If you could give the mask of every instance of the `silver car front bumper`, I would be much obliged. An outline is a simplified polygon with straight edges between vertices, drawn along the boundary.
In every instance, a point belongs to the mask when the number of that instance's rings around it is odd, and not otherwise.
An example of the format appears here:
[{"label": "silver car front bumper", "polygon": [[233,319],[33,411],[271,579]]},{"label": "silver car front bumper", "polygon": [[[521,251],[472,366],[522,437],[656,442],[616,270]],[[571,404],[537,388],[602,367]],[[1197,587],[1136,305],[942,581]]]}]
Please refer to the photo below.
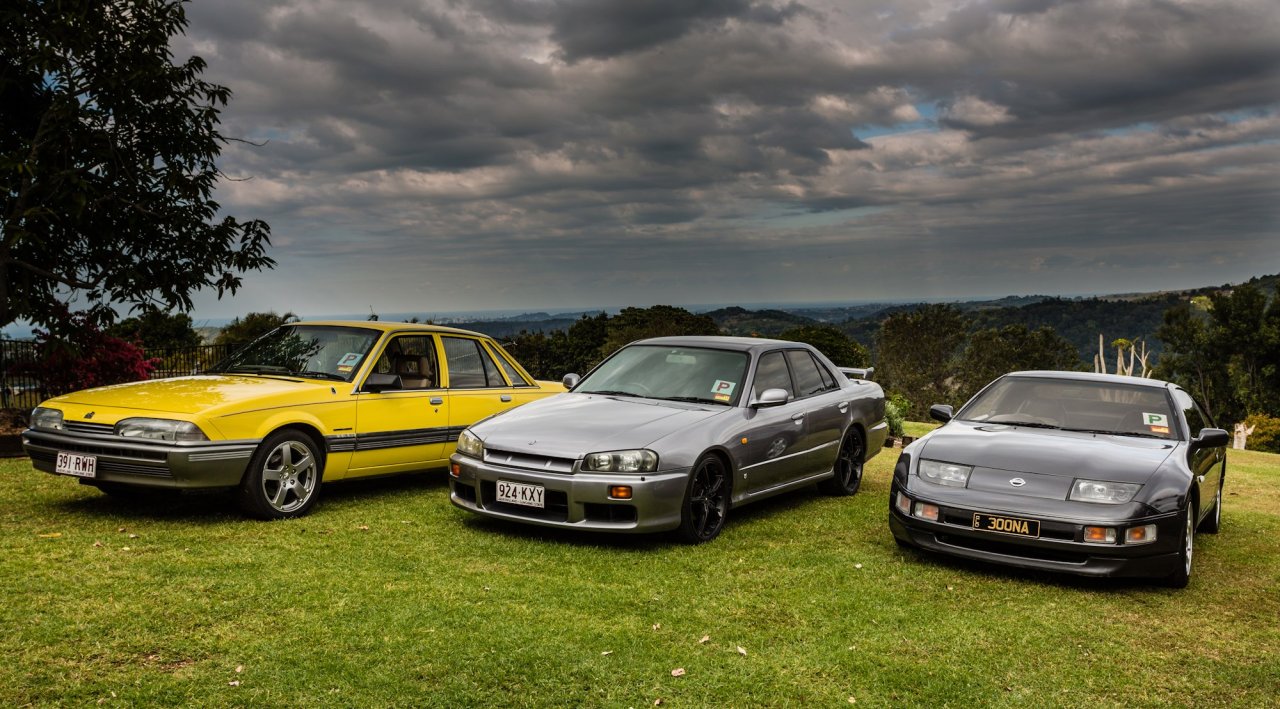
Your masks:
[{"label": "silver car front bumper", "polygon": [[[691,469],[685,468],[648,474],[550,473],[498,465],[455,453],[451,459],[450,498],[452,503],[462,509],[490,517],[544,526],[609,532],[644,533],[671,530],[680,525],[681,511]],[[545,487],[544,505],[541,509],[497,501],[496,488],[499,480]],[[610,486],[629,485],[632,491],[630,500],[610,497]]]}]

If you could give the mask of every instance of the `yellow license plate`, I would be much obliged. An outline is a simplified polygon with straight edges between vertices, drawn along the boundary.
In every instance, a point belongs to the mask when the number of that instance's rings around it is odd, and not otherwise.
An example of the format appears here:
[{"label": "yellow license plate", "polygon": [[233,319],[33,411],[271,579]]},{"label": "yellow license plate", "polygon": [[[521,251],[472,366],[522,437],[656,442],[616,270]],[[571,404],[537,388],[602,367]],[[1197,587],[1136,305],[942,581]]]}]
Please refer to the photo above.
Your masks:
[{"label": "yellow license plate", "polygon": [[1036,520],[976,513],[973,516],[973,528],[980,530],[1033,538],[1038,538],[1040,533],[1040,522]]}]

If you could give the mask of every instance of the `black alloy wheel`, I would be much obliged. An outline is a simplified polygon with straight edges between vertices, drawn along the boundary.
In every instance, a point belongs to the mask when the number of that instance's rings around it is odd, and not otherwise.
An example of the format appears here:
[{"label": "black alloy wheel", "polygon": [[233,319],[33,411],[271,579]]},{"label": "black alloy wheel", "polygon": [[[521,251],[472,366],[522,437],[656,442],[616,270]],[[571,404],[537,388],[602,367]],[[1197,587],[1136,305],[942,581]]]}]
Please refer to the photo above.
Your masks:
[{"label": "black alloy wheel", "polygon": [[717,537],[724,525],[728,511],[731,485],[728,469],[720,458],[714,455],[705,455],[695,464],[681,509],[681,522],[678,532],[680,538],[687,543],[696,544],[707,542]]},{"label": "black alloy wheel", "polygon": [[863,474],[865,454],[865,445],[861,434],[857,429],[851,428],[844,437],[834,467],[834,477],[819,483],[819,489],[826,494],[836,496],[851,496],[859,490]]}]

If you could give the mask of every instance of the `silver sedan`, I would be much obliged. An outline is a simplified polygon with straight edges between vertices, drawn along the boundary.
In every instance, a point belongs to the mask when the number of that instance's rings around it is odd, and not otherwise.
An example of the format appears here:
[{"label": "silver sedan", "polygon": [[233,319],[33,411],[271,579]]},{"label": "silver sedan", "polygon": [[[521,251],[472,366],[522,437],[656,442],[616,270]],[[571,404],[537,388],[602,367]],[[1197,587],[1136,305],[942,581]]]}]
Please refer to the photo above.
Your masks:
[{"label": "silver sedan", "polygon": [[614,532],[653,532],[673,530],[690,543],[708,542],[720,533],[730,509],[815,483],[832,495],[854,495],[860,486],[864,463],[880,451],[887,435],[883,390],[873,382],[848,378],[817,350],[803,343],[735,337],[670,337],[642,340],[622,348],[580,380],[574,375],[564,377],[571,391],[514,408],[475,424],[462,433],[451,461],[451,502],[464,510],[491,517],[546,526]]}]

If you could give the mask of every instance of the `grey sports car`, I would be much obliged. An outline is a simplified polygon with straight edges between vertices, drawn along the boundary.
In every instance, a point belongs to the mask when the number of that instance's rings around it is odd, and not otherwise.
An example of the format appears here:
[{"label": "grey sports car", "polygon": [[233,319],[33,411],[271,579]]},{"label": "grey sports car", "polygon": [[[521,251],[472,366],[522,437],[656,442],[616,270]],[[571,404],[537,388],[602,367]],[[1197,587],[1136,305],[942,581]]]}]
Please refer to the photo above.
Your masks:
[{"label": "grey sports car", "polygon": [[569,392],[518,407],[475,424],[460,435],[457,451],[451,458],[451,500],[459,508],[482,515],[545,526],[612,532],[654,532],[674,529],[688,543],[713,540],[723,528],[729,509],[815,483],[831,495],[853,495],[860,486],[864,462],[880,452],[887,434],[883,390],[876,383],[848,378],[815,348],[802,343],[737,337],[668,337],[638,341],[619,350],[580,380],[573,374],[565,377]]},{"label": "grey sports car", "polygon": [[1162,578],[1175,587],[1185,587],[1191,575],[1195,532],[1217,533],[1220,525],[1228,433],[1215,427],[1192,397],[1179,386],[1158,380],[1101,374],[1047,371],[1010,373],[992,382],[955,414],[949,405],[934,405],[930,414],[945,424],[904,449],[896,465],[889,503],[890,527],[898,543],[934,552],[1019,567],[1094,576],[1141,576]]}]

